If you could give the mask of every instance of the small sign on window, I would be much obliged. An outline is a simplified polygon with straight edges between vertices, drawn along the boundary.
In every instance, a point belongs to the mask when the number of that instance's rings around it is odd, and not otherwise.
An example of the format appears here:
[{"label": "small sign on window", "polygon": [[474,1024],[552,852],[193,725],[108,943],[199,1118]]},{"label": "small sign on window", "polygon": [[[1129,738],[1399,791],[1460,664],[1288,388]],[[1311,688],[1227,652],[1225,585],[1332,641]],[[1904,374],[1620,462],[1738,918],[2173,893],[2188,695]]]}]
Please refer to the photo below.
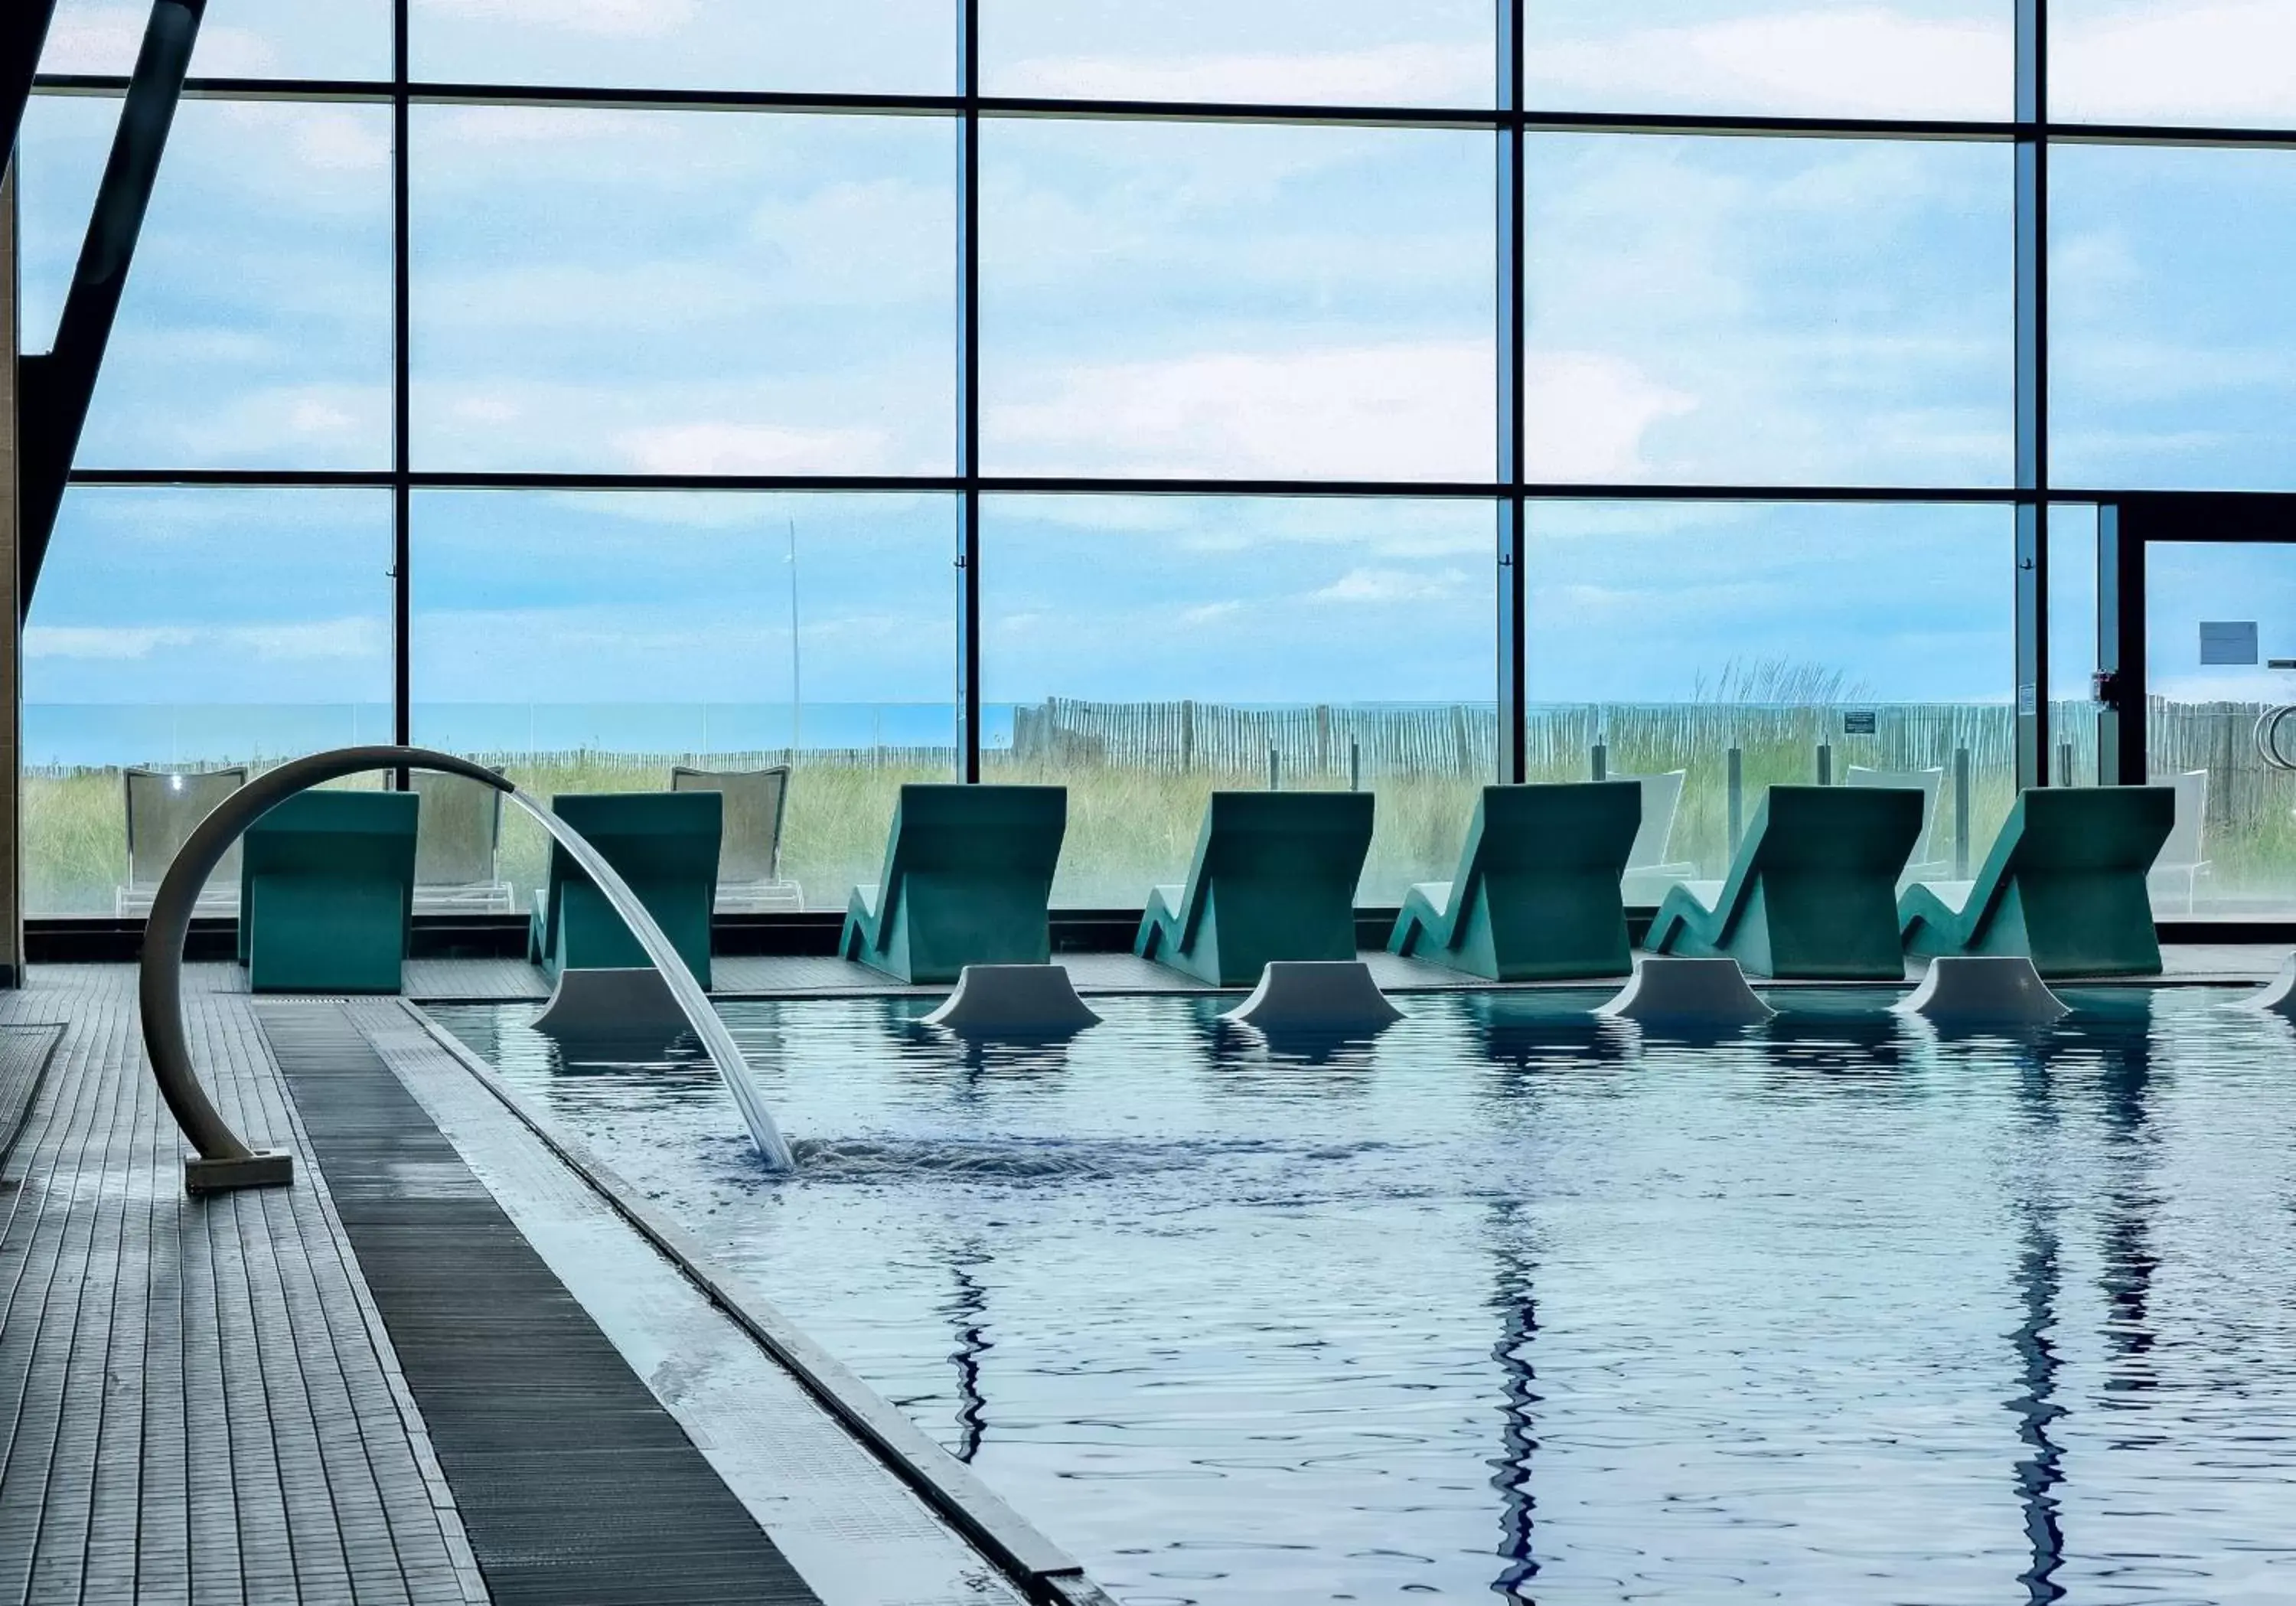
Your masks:
[{"label": "small sign on window", "polygon": [[2202,622],[2199,623],[2200,661],[2203,665],[2255,665],[2259,660],[2259,637],[2257,622]]},{"label": "small sign on window", "polygon": [[1853,736],[1862,735],[1870,736],[1877,733],[1877,712],[1869,711],[1847,711],[1844,714],[1844,734]]}]

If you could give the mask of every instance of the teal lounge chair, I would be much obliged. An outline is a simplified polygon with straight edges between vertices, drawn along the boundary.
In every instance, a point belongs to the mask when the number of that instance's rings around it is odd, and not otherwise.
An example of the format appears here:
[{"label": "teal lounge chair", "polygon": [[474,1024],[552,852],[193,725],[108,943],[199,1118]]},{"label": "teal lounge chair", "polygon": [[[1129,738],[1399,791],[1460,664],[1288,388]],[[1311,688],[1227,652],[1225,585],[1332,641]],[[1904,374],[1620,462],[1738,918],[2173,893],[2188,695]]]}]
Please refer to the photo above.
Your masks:
[{"label": "teal lounge chair", "polygon": [[2044,976],[2158,974],[2162,963],[2147,891],[2147,875],[2176,822],[2176,789],[2168,786],[2029,789],[2021,793],[1967,895],[1956,909],[1926,885],[1908,887],[1897,906],[1905,947],[1915,954],[2026,955]]},{"label": "teal lounge chair", "polygon": [[1475,811],[1453,881],[1411,887],[1389,939],[1390,951],[1496,981],[1622,976],[1632,969],[1620,884],[1640,829],[1643,787],[1636,778],[1604,782],[1486,787]]},{"label": "teal lounge chair", "polygon": [[1357,953],[1354,896],[1373,833],[1374,798],[1368,792],[1214,792],[1209,803],[1185,886],[1152,888],[1136,937],[1135,952],[1221,987],[1252,986],[1269,960],[1353,959]]},{"label": "teal lounge chair", "polygon": [[[714,791],[555,795],[551,809],[589,842],[628,885],[704,988],[711,986],[710,928],[722,820],[722,799]],[[528,957],[554,979],[564,969],[644,968],[651,962],[618,913],[563,850],[553,845],[546,886],[534,890]]]},{"label": "teal lounge chair", "polygon": [[840,954],[911,984],[953,984],[967,964],[1046,963],[1050,958],[1048,901],[1065,828],[1067,795],[1064,787],[906,783],[900,788],[880,884],[854,889],[840,938]]},{"label": "teal lounge chair", "polygon": [[257,992],[394,993],[400,991],[411,918],[420,800],[409,792],[317,790],[291,795],[267,811],[245,833],[242,853],[238,957]]},{"label": "teal lounge chair", "polygon": [[1923,796],[1915,789],[1774,786],[1756,811],[1712,910],[1686,887],[1677,885],[1662,902],[1644,943],[1652,953],[1734,958],[1750,974],[1783,978],[1899,981],[1906,973],[1896,919],[1895,883],[1923,831]]}]

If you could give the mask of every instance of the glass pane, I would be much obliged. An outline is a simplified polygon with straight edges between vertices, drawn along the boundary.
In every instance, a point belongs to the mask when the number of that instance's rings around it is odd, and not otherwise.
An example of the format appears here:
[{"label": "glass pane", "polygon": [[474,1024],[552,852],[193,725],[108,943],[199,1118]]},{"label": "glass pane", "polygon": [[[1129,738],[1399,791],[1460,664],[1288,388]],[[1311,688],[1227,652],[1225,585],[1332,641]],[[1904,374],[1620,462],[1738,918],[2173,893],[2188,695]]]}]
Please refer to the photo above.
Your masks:
[{"label": "glass pane", "polygon": [[[202,21],[190,70],[193,76],[388,80],[391,70],[391,12],[388,0],[231,0],[209,8]],[[152,7],[118,0],[58,0],[39,67],[45,73],[126,75],[132,70]]]},{"label": "glass pane", "polygon": [[85,238],[121,104],[118,99],[35,94],[28,99],[17,144],[19,337],[22,350],[29,354],[51,350],[61,311]]},{"label": "glass pane", "polygon": [[2296,772],[2265,762],[2258,738],[2267,736],[2283,762],[2296,761],[2296,714],[2260,729],[2259,722],[2296,700],[2296,671],[2272,668],[2272,660],[2296,661],[2296,547],[2276,544],[2152,542],[2146,548],[2147,754],[2150,780],[2177,788],[2177,823],[2155,863],[2150,884],[2156,915],[2285,918],[2296,914]]},{"label": "glass pane", "polygon": [[1023,119],[990,122],[982,133],[982,386],[984,465],[1003,474],[1488,480],[1494,460],[1494,144],[1489,135],[1441,131]]},{"label": "glass pane", "polygon": [[2057,747],[2052,778],[2059,785],[2098,785],[2096,717],[2100,708],[2092,699],[2092,679],[2098,666],[2098,509],[2093,503],[2053,506],[2049,515],[2048,666],[2053,719],[2051,738]]},{"label": "glass pane", "polygon": [[943,119],[415,107],[413,177],[414,453],[417,467],[662,473],[948,473],[953,465],[955,226],[953,125]]},{"label": "glass pane", "polygon": [[2007,483],[2013,466],[2013,172],[2007,145],[1557,135],[1529,141],[1527,459],[1532,477],[1566,482],[1945,485]]},{"label": "glass pane", "polygon": [[2223,0],[2196,4],[2188,0],[2055,0],[2051,8],[2050,89],[2053,118],[2071,120],[2234,127],[2296,125],[2296,82],[2287,69],[2296,52],[2296,10],[2282,0]]},{"label": "glass pane", "polygon": [[268,762],[326,746],[390,738],[391,678],[390,499],[386,492],[258,490],[202,490],[77,488],[66,495],[24,635],[24,856],[27,908],[33,914],[114,914],[127,877],[123,766],[185,770]]},{"label": "glass pane", "polygon": [[1070,787],[1069,827],[1054,899],[1063,905],[1139,908],[1152,885],[1184,879],[1210,792],[1267,787],[1271,748],[1283,787],[1371,789],[1377,796],[1377,830],[1357,902],[1395,905],[1411,883],[1449,877],[1479,789],[1496,775],[1494,509],[1484,502],[995,497],[982,506],[982,663],[987,779],[1058,782]]},{"label": "glass pane", "polygon": [[[390,464],[391,274],[390,111],[381,106],[185,100],[177,111],[77,459],[84,466],[382,468]],[[22,139],[25,252],[23,340],[28,350],[50,347],[120,111],[117,99],[42,96],[29,103]]]},{"label": "glass pane", "polygon": [[[1529,519],[1528,735],[1534,779],[1579,779],[1591,775],[1598,744],[1606,774],[1674,778],[1645,789],[1646,825],[1625,885],[1629,902],[1655,903],[1676,880],[1718,883],[1769,784],[1901,782],[1931,794],[1928,828],[1907,869],[1906,879],[1951,883],[1981,858],[2014,795],[2013,513],[1970,506],[1533,503]],[[1728,780],[1734,749],[1742,778],[1734,795]]]},{"label": "glass pane", "polygon": [[2060,146],[2052,154],[2051,386],[2053,479],[2060,485],[2101,488],[2287,489],[2296,486],[2296,465],[2286,447],[2296,416],[2296,374],[2282,355],[2296,344],[2296,305],[2287,295],[2287,264],[2296,247],[2296,152]]},{"label": "glass pane", "polygon": [[1128,0],[984,0],[980,25],[983,92],[1001,95],[1307,104],[1452,106],[1492,104],[1496,82],[1494,9],[1488,0],[1424,0],[1405,6],[1362,0],[1175,0],[1148,7]]},{"label": "glass pane", "polygon": [[1534,0],[1526,9],[1526,93],[1529,105],[1550,109],[1889,118],[2006,119],[2013,109],[2013,12],[2008,0],[1880,0],[1868,4],[1782,5],[1771,0]]},{"label": "glass pane", "polygon": [[[793,763],[775,885],[729,889],[720,906],[843,908],[855,882],[876,880],[898,783],[954,775],[954,503],[940,497],[423,492],[414,500],[413,721],[416,741],[498,765],[534,793],[664,789],[673,763],[734,770]],[[546,867],[545,838],[528,822],[505,819],[500,869],[521,906]]]},{"label": "glass pane", "polygon": [[417,80],[659,88],[949,94],[956,82],[955,9],[948,0],[592,0],[571,5],[540,0],[412,0],[409,43],[411,70]]}]

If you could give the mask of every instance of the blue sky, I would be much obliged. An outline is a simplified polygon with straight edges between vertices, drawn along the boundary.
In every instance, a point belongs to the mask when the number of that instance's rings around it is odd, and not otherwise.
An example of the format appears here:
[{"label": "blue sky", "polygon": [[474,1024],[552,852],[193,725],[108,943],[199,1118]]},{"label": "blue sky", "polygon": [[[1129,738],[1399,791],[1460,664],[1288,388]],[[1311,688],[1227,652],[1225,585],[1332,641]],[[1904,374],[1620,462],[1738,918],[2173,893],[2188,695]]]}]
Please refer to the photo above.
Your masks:
[{"label": "blue sky", "polygon": [[[412,129],[415,464],[419,468],[941,473],[954,452],[954,132],[933,118],[417,107]],[[1492,472],[1491,138],[1465,132],[993,121],[981,144],[984,466],[997,472],[1478,479]],[[2011,472],[2010,171],[1999,145],[1551,135],[1529,142],[1530,472],[1613,482],[2005,484]],[[417,500],[417,700],[785,698],[785,531],[800,527],[808,699],[945,702],[954,632],[953,513],[944,498],[435,496]],[[984,509],[984,662],[989,697],[1439,698],[1489,696],[1492,512],[1476,504],[1002,498]],[[189,103],[181,111],[81,457],[94,465],[381,468],[389,462],[389,116],[374,106]],[[1533,530],[1534,696],[1683,696],[1733,659],[1785,657],[1836,666],[1874,697],[2007,697],[2011,573],[2005,515],[1980,508],[1611,504],[1547,508]],[[2060,147],[2054,161],[2055,473],[2059,483],[2291,488],[2296,317],[2284,286],[2296,229],[2296,153]],[[70,499],[25,644],[32,701],[355,700],[388,697],[388,507],[362,493],[76,491]],[[1543,106],[1985,118],[2008,112],[2008,4],[1543,0],[1530,7],[1529,93]],[[989,0],[983,15],[984,86],[995,93],[1488,104],[1489,5],[1308,0]],[[944,0],[414,0],[414,71],[475,80],[942,91],[954,70]],[[2296,10],[2283,0],[2058,0],[2054,61],[2061,113],[2199,123],[2296,122]],[[25,342],[45,345],[111,132],[111,103],[40,97],[24,131]],[[211,0],[197,70],[366,76],[387,67],[387,4]],[[123,70],[142,23],[136,6],[63,0],[45,63],[52,70]]]}]

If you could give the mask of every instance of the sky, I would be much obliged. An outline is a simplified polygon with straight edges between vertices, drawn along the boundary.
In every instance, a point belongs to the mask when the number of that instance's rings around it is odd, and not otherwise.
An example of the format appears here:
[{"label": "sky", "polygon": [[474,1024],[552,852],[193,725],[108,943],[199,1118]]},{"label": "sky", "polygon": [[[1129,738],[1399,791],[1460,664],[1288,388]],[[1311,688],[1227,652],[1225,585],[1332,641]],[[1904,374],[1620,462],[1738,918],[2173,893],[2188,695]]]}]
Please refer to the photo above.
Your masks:
[{"label": "sky", "polygon": [[[414,463],[443,471],[947,473],[955,454],[955,128],[936,117],[415,107],[411,128]],[[982,465],[990,473],[1482,480],[1495,472],[1494,139],[1475,132],[1003,119],[982,129]],[[2012,471],[2012,169],[2002,144],[1535,135],[1527,152],[1529,472],[1610,483],[2007,485]],[[434,493],[415,500],[414,676],[417,703],[783,703],[791,696],[787,548],[799,546],[800,676],[808,702],[945,704],[954,677],[955,515],[947,498]],[[1001,497],[983,507],[983,667],[989,699],[1480,700],[1494,684],[1494,512],[1474,501]],[[98,466],[381,468],[390,461],[390,117],[382,107],[191,101],[180,110],[79,460]],[[1882,700],[2009,696],[2011,532],[1999,509],[1620,501],[1539,507],[1528,572],[1534,699],[1691,696],[1734,662],[1810,662]],[[2288,427],[2296,402],[2296,152],[2059,146],[2053,165],[2054,477],[2060,486],[2296,489]],[[388,702],[389,507],[377,492],[80,490],[70,496],[26,639],[28,698],[50,703]],[[1532,0],[1524,49],[1532,103],[1570,109],[2001,119],[2010,112],[2007,0]],[[982,86],[991,94],[1489,105],[1492,8],[1481,0],[985,0]],[[413,0],[412,70],[420,79],[939,93],[955,70],[947,0]],[[2057,0],[2052,62],[2061,116],[2208,124],[2296,123],[2296,0]],[[46,345],[110,137],[115,103],[40,96],[23,132],[24,344]],[[387,4],[211,0],[194,71],[360,77],[388,70]],[[62,0],[43,67],[124,71],[142,24],[135,5]],[[2074,660],[2091,604],[2069,556],[2057,634]]]}]

